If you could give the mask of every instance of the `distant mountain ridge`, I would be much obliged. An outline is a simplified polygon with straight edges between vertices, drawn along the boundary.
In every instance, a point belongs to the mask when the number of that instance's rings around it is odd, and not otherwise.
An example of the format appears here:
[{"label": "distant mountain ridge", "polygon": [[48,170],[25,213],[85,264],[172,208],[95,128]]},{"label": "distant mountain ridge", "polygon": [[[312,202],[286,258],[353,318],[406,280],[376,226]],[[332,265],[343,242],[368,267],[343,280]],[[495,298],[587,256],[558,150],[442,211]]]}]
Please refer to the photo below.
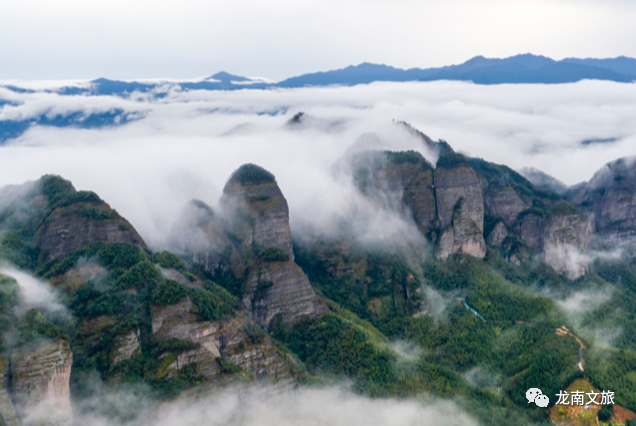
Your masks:
[{"label": "distant mountain ridge", "polygon": [[[458,65],[424,69],[418,68],[402,69],[382,64],[363,63],[340,69],[306,74],[289,78],[279,82],[271,82],[263,79],[240,76],[221,71],[213,75],[198,80],[182,81],[124,81],[101,78],[90,81],[89,85],[83,84],[41,91],[62,95],[107,96],[128,97],[134,93],[148,94],[157,100],[167,96],[170,90],[185,91],[199,90],[220,91],[337,86],[352,86],[377,82],[426,82],[442,80],[467,81],[483,85],[506,84],[549,84],[572,83],[586,79],[601,80],[625,83],[636,82],[636,59],[623,56],[609,59],[580,58],[567,58],[559,61],[543,56],[528,54],[522,54],[502,59],[495,59],[478,56]],[[120,125],[142,117],[123,113],[120,109],[87,115],[81,111],[76,111],[71,114],[51,116],[48,112],[36,117],[20,119],[0,119],[0,144],[10,139],[16,138],[33,125],[88,128]],[[10,84],[4,85],[0,81],[0,87],[18,93],[35,93],[35,90]],[[0,109],[15,107],[17,102],[0,98]],[[587,143],[602,143],[602,140],[594,140]]]},{"label": "distant mountain ridge", "polygon": [[618,82],[631,82],[636,80],[636,59],[624,57],[609,59],[585,59],[569,58],[559,61],[542,56],[524,54],[502,59],[493,59],[477,56],[459,65],[424,69],[414,68],[405,70],[388,66],[366,63],[337,70],[307,74],[290,78],[278,83],[277,87],[295,87],[333,85],[353,85],[370,83],[376,81],[425,81],[448,80],[471,81],[478,84],[533,83],[553,84],[574,82],[586,79],[608,80]]},{"label": "distant mountain ridge", "polygon": [[[105,78],[93,79],[91,87],[64,87],[55,91],[63,95],[112,95],[125,96],[133,92],[147,93],[156,90],[158,98],[162,96],[161,88],[167,85],[172,87],[177,86],[184,90],[228,90],[251,89],[292,88],[335,85],[350,86],[380,82],[436,81],[440,80],[471,81],[477,84],[550,84],[571,83],[586,79],[602,80],[626,83],[636,81],[636,59],[623,56],[605,59],[585,58],[568,58],[558,61],[544,56],[529,54],[522,54],[502,59],[477,56],[461,64],[434,68],[420,68],[402,69],[383,64],[363,63],[340,69],[305,74],[288,78],[276,83],[235,75],[222,71],[198,81],[170,82],[146,82],[111,80]],[[12,85],[1,86],[16,92],[32,91]]]}]

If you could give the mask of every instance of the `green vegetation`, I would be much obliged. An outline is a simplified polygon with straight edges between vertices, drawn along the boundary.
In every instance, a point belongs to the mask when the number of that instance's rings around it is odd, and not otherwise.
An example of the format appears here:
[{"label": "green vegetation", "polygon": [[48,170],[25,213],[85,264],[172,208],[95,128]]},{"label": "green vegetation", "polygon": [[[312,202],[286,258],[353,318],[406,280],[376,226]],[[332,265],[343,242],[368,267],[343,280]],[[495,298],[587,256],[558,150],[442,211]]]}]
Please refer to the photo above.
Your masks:
[{"label": "green vegetation", "polygon": [[606,422],[610,420],[613,415],[614,411],[614,406],[612,405],[605,405],[600,408],[600,409],[597,414],[598,418],[599,421]]},{"label": "green vegetation", "polygon": [[201,345],[190,342],[192,341],[182,339],[174,338],[170,338],[162,341],[157,344],[156,353],[161,354],[168,352],[176,355],[184,352],[196,349]]},{"label": "green vegetation", "polygon": [[151,294],[151,302],[156,305],[174,305],[189,297],[193,305],[192,313],[195,313],[200,321],[211,321],[219,319],[225,316],[230,315],[238,309],[238,304],[237,300],[221,287],[211,282],[205,284],[205,290],[195,288],[191,288],[172,280],[164,280],[157,285]]},{"label": "green vegetation", "polygon": [[120,217],[115,210],[100,210],[95,208],[89,207],[81,207],[73,213],[77,215],[88,220],[108,220],[121,218]]},{"label": "green vegetation", "polygon": [[274,247],[268,247],[263,249],[258,252],[258,258],[265,262],[285,262],[289,260],[289,257],[286,251],[280,248]]},{"label": "green vegetation", "polygon": [[19,333],[19,344],[23,344],[35,342],[41,339],[50,339],[54,340],[63,339],[69,339],[62,332],[60,328],[45,318],[37,309],[34,308],[29,310],[18,324],[17,328]]},{"label": "green vegetation", "polygon": [[218,364],[219,364],[219,368],[222,374],[234,374],[238,373],[244,369],[221,356],[216,359]]},{"label": "green vegetation", "polygon": [[242,185],[251,185],[249,184],[258,185],[268,183],[275,183],[276,180],[274,175],[260,166],[251,163],[240,166],[231,176],[229,180],[234,182],[238,182]]},{"label": "green vegetation", "polygon": [[406,151],[385,151],[387,160],[389,163],[400,164],[406,163],[417,164],[422,164],[424,168],[432,169],[432,167],[424,157],[418,152],[411,150]]},{"label": "green vegetation", "polygon": [[[13,311],[18,302],[18,290],[19,288],[16,280],[11,277],[0,275],[0,335],[4,336],[9,330],[13,322],[14,311]],[[6,347],[4,339],[0,339],[0,352],[4,351]]]},{"label": "green vegetation", "polygon": [[464,155],[453,152],[451,152],[439,157],[436,164],[437,167],[448,168],[452,168],[467,163],[467,159]]},{"label": "green vegetation", "polygon": [[546,217],[546,213],[542,209],[535,207],[532,207],[525,209],[518,214],[517,220],[521,221],[524,217],[532,215],[537,217],[540,218],[544,218]]},{"label": "green vegetation", "polygon": [[577,209],[572,205],[566,202],[562,201],[557,204],[552,208],[551,212],[551,216],[566,216],[579,215]]}]

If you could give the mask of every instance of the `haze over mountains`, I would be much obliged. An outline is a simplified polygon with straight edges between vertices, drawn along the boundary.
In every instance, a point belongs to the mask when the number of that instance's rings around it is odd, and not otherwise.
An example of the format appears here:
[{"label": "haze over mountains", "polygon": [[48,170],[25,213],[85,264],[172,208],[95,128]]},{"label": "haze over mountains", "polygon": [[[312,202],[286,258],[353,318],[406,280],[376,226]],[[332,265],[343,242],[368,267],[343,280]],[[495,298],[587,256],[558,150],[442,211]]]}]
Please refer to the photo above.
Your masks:
[{"label": "haze over mountains", "polygon": [[[312,86],[342,85],[349,86],[384,81],[394,82],[451,80],[464,81],[471,81],[477,84],[516,84],[520,83],[543,84],[571,83],[586,79],[603,80],[626,83],[636,80],[636,59],[623,56],[609,59],[580,58],[568,58],[557,61],[544,56],[529,54],[523,54],[501,59],[478,56],[458,65],[421,69],[422,68],[402,69],[382,64],[362,63],[341,69],[305,74],[288,78],[279,82],[272,82],[262,79],[239,76],[222,71],[204,79],[187,81],[125,81],[100,78],[78,86],[71,85],[60,88],[57,93],[68,95],[84,94],[101,95],[127,95],[134,92],[149,92],[165,86],[178,87],[183,90],[222,90],[292,88]],[[11,90],[21,92],[33,90],[28,88],[14,85],[4,85]]]}]

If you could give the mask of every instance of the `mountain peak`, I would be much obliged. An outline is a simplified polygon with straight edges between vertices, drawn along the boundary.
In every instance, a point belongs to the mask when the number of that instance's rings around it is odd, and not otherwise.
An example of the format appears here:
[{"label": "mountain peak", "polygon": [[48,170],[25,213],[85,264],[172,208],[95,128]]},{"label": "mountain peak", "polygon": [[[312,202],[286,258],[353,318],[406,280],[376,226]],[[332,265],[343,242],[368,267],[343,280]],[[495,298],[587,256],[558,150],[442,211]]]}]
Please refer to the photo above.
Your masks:
[{"label": "mountain peak", "polygon": [[218,80],[225,83],[229,83],[233,81],[238,82],[244,82],[251,81],[251,79],[241,76],[234,75],[226,72],[225,71],[221,71],[209,77],[208,78],[209,81],[211,79]]}]

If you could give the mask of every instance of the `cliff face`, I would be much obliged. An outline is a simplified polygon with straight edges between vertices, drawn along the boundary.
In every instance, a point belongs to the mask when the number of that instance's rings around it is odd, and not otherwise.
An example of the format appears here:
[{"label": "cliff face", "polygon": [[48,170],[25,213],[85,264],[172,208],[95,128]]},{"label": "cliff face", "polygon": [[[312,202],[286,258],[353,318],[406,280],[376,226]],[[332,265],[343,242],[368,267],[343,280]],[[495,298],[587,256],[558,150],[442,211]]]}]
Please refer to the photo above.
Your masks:
[{"label": "cliff face", "polygon": [[513,227],[514,232],[522,239],[531,250],[541,253],[543,261],[557,271],[565,273],[572,279],[578,278],[587,271],[589,260],[585,254],[588,249],[590,234],[589,226],[585,218],[578,214],[554,214],[547,217],[543,217],[537,214],[526,214]]},{"label": "cliff face", "polygon": [[595,242],[599,249],[622,249],[633,254],[636,250],[636,163],[634,158],[624,158],[606,165],[597,172],[591,180],[571,196],[571,200],[581,208],[587,215],[593,230],[598,234],[598,241]]},{"label": "cliff face", "polygon": [[486,241],[488,245],[496,247],[500,247],[507,236],[508,232],[506,227],[503,221],[499,221],[495,226],[488,236]]},{"label": "cliff face", "polygon": [[214,321],[199,322],[192,312],[192,302],[187,298],[176,305],[160,306],[151,306],[153,340],[158,342],[172,338],[186,340],[192,343],[194,347],[178,354],[165,354],[162,358],[162,367],[158,373],[158,377],[170,377],[178,374],[179,370],[188,365],[195,364],[198,374],[203,374],[207,379],[218,380],[224,373],[224,361],[232,363],[242,368],[257,379],[274,382],[278,389],[287,389],[298,386],[288,368],[269,338],[262,330],[260,335],[257,328],[248,318],[241,316]]},{"label": "cliff face", "polygon": [[245,274],[246,266],[241,255],[231,241],[218,214],[211,209],[211,207],[200,201],[196,200],[189,203],[181,216],[178,227],[173,231],[173,239],[183,252],[192,259],[192,262],[207,272],[215,274],[218,268],[225,270],[231,270],[236,277],[243,278]]},{"label": "cliff face", "polygon": [[514,190],[514,189],[508,186],[509,187],[501,188],[489,187],[484,196],[484,202],[489,211],[493,214],[503,219],[505,224],[510,227],[515,223],[519,213],[528,207]]},{"label": "cliff face", "polygon": [[254,321],[268,328],[273,325],[273,321],[278,315],[285,325],[291,325],[300,318],[313,317],[327,312],[328,308],[315,294],[306,275],[296,263],[291,261],[265,262],[252,269],[248,278],[247,291],[244,295],[243,302],[246,309],[252,312]]},{"label": "cliff face", "polygon": [[121,217],[104,202],[77,202],[72,204],[54,209],[41,226],[38,232],[38,246],[41,251],[41,259],[45,261],[50,259],[64,257],[71,254],[78,249],[88,244],[99,241],[112,242],[127,242],[146,248],[145,242],[128,221]]},{"label": "cliff face", "polygon": [[272,247],[279,248],[285,251],[290,259],[294,259],[289,221],[289,211],[287,202],[276,182],[248,183],[244,184],[237,180],[230,179],[224,189],[220,204],[223,211],[231,222],[230,232],[237,237],[240,243],[239,251],[244,252],[251,250],[253,243],[265,247]]},{"label": "cliff face", "polygon": [[4,356],[0,358],[0,414],[5,426],[20,426],[17,417],[14,405],[9,396],[9,378],[11,373],[10,370],[9,361],[8,357]]},{"label": "cliff face", "polygon": [[[240,167],[228,182],[220,202],[221,209],[227,219],[227,231],[240,243],[238,250],[249,260],[250,264],[246,285],[242,295],[244,307],[252,314],[255,321],[265,327],[270,327],[272,319],[279,314],[284,324],[291,324],[304,317],[314,317],[328,311],[327,307],[316,295],[309,282],[308,278],[294,262],[294,257],[289,224],[289,212],[286,200],[272,176],[265,181],[246,181],[241,179],[241,173],[252,170],[256,173],[269,173],[253,165],[248,165]],[[264,250],[283,251],[273,259],[263,258],[260,253]]]},{"label": "cliff face", "polygon": [[110,366],[115,366],[121,362],[130,359],[137,352],[141,352],[140,341],[140,332],[138,328],[126,334],[117,336],[115,337],[109,360],[110,362]]},{"label": "cliff face", "polygon": [[484,213],[483,198],[479,178],[472,168],[464,164],[460,164],[452,167],[439,167],[434,171],[435,192],[437,203],[437,210],[442,231],[438,248],[437,256],[442,259],[456,253],[465,253],[480,258],[485,256],[486,249],[483,235]]},{"label": "cliff face", "polygon": [[24,347],[12,353],[11,358],[11,386],[17,413],[23,424],[28,425],[42,424],[59,425],[72,425],[69,382],[73,360],[72,353],[67,342],[60,340],[55,342],[50,341],[41,343],[34,347]]},{"label": "cliff face", "polygon": [[403,194],[403,202],[410,210],[418,227],[423,234],[426,236],[433,226],[436,216],[436,204],[435,195],[433,191],[433,172],[430,168],[424,170],[420,170],[406,187]]},{"label": "cliff face", "polygon": [[543,244],[543,258],[546,264],[547,264],[557,271],[566,273],[570,278],[575,279],[583,275],[587,272],[589,260],[585,254],[588,250],[589,236],[589,227],[585,218],[579,215],[566,215],[564,216],[557,216],[550,219],[544,231]]}]

